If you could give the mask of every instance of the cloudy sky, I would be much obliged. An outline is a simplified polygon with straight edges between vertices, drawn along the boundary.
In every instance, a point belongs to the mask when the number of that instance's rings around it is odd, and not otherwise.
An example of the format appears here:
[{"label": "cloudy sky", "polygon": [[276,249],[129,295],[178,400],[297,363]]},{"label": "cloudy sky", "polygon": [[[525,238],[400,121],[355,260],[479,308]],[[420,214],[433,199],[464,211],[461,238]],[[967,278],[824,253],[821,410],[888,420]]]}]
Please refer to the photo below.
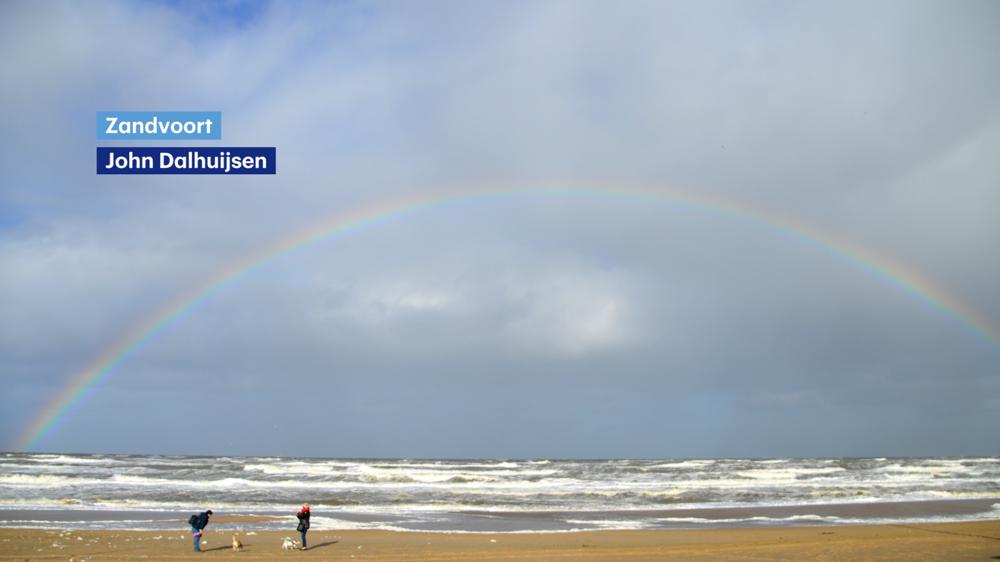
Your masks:
[{"label": "cloudy sky", "polygon": [[[993,2],[534,2],[230,3],[3,2],[0,6],[0,312],[0,441],[7,449],[68,381],[157,310],[233,263],[312,223],[403,198],[492,188],[492,195],[454,198],[330,236],[263,263],[203,299],[131,351],[32,448],[49,451],[415,457],[660,457],[998,454],[1000,445],[1000,99],[1000,4]],[[95,110],[222,110],[224,145],[278,147],[278,175],[266,177],[95,176]],[[835,239],[897,263],[965,305],[983,321],[978,326],[824,244]],[[817,241],[787,228],[792,222],[822,235]]]}]

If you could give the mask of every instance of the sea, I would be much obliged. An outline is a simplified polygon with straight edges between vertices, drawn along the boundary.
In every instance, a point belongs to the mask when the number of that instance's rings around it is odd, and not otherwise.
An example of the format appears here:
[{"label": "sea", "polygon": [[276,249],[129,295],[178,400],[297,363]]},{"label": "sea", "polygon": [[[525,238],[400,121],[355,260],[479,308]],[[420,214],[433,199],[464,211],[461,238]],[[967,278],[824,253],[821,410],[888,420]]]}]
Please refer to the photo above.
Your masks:
[{"label": "sea", "polygon": [[215,529],[243,531],[295,528],[295,512],[303,502],[311,502],[313,529],[372,529],[444,532],[560,532],[611,529],[645,529],[911,523],[1000,519],[1000,457],[951,458],[667,459],[524,460],[342,459],[270,457],[38,454],[0,453],[0,528],[151,530],[183,529],[190,514],[212,508]]}]

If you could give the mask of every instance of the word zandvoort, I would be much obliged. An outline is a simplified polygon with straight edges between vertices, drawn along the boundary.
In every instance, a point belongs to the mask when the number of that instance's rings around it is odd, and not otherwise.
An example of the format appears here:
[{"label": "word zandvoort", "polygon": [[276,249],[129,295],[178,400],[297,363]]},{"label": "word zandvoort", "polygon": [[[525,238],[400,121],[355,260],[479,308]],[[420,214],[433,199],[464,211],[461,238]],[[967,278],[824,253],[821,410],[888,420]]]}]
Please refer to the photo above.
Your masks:
[{"label": "word zandvoort", "polygon": [[106,123],[105,134],[110,135],[129,135],[139,133],[144,133],[150,135],[171,133],[175,135],[188,134],[211,135],[214,122],[210,119],[195,121],[161,121],[155,114],[151,119],[142,121],[138,120],[122,120],[115,116],[109,116],[105,118]]},{"label": "word zandvoort", "polygon": [[145,148],[99,147],[97,154],[97,174],[275,174],[275,147],[202,147],[194,148],[182,147],[155,149]]},{"label": "word zandvoort", "polygon": [[221,140],[222,117],[220,111],[97,111],[97,140]]}]

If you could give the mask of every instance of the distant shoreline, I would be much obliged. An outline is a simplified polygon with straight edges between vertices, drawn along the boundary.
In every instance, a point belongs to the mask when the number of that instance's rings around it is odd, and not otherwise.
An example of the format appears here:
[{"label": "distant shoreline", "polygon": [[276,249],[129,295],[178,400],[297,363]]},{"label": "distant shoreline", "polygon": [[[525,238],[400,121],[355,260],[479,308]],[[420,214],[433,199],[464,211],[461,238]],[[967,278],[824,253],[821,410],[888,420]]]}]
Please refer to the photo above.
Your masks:
[{"label": "distant shoreline", "polygon": [[[688,508],[646,510],[569,511],[524,511],[468,510],[456,513],[471,522],[468,526],[456,525],[454,520],[415,528],[398,525],[385,528],[351,529],[444,533],[485,533],[508,534],[595,531],[714,529],[725,528],[778,528],[865,525],[954,523],[997,519],[995,507],[1000,501],[999,497],[982,499],[844,503],[803,505]],[[170,532],[176,529],[185,529],[186,511],[70,509],[0,509],[0,528],[27,529],[142,531]],[[283,526],[294,527],[291,517],[285,512],[262,510],[217,510],[212,526],[217,530],[241,532],[250,531],[274,531]],[[588,522],[641,520],[658,520],[663,523],[654,527],[597,529],[587,526]],[[335,515],[338,520],[364,525],[371,515],[339,510],[324,513],[322,503],[313,509],[321,522],[324,515]],[[578,528],[553,528],[557,521],[579,521]],[[488,520],[495,528],[487,529],[475,526],[476,520]],[[829,518],[843,519],[844,524],[830,525]],[[128,527],[131,521],[144,521],[143,527]],[[314,528],[323,529],[322,523]]]}]

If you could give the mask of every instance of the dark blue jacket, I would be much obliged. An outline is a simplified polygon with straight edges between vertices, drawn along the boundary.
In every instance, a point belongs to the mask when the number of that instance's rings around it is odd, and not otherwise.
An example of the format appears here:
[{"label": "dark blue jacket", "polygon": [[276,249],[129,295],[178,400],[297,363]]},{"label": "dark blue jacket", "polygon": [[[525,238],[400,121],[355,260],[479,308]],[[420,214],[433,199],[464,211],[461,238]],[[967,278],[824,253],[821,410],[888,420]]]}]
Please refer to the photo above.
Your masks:
[{"label": "dark blue jacket", "polygon": [[193,526],[196,530],[201,530],[205,528],[209,522],[209,516],[207,511],[199,514],[198,517]]}]

